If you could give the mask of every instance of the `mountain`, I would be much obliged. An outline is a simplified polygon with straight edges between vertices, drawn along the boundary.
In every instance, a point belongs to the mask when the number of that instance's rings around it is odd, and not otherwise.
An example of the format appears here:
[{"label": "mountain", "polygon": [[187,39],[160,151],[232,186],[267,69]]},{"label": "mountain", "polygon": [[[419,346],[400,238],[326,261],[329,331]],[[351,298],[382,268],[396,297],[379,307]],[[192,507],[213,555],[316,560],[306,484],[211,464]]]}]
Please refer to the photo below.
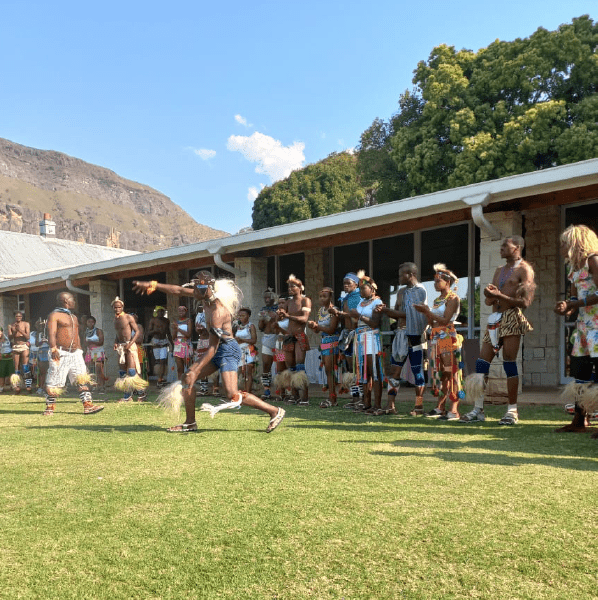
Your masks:
[{"label": "mountain", "polygon": [[44,213],[49,213],[56,224],[56,237],[93,244],[115,246],[129,250],[148,251],[228,236],[227,232],[216,230],[196,222],[182,209],[163,194],[147,186],[122,178],[112,171],[57,152],[34,149],[0,138],[0,229],[35,234],[39,234],[39,223]]}]

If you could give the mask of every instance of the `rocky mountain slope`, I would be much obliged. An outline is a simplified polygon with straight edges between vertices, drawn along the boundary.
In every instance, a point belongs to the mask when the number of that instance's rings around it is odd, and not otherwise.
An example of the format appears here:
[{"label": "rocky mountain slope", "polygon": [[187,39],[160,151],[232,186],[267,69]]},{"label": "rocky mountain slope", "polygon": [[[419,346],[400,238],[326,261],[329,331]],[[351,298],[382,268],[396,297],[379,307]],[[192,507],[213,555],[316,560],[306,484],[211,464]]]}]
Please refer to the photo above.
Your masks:
[{"label": "rocky mountain slope", "polygon": [[44,213],[49,213],[56,224],[56,237],[94,244],[116,246],[129,250],[146,251],[182,245],[225,236],[229,234],[197,223],[182,209],[166,196],[149,187],[120,177],[111,171],[58,152],[38,150],[0,138],[0,229],[35,234],[39,234],[39,223]]}]

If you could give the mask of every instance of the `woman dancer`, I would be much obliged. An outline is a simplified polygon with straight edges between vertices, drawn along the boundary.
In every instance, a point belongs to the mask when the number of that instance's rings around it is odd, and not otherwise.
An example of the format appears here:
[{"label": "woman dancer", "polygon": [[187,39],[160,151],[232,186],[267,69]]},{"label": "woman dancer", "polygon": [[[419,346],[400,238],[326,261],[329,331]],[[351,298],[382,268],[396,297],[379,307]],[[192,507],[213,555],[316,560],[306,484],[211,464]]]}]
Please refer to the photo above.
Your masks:
[{"label": "woman dancer", "polygon": [[96,376],[96,381],[99,392],[105,393],[105,384],[108,378],[105,375],[104,365],[106,358],[104,347],[104,334],[102,330],[96,327],[96,320],[92,315],[86,318],[86,327],[84,339],[85,353],[85,361],[94,365],[94,372]]},{"label": "woman dancer", "polygon": [[[355,354],[357,383],[365,383],[363,411],[376,416],[385,414],[381,407],[382,382],[384,378],[382,360],[382,348],[379,329],[378,329],[382,313],[373,309],[382,304],[381,299],[376,296],[377,287],[374,281],[365,275],[364,271],[358,272],[360,294],[362,298],[356,309],[351,309],[348,315],[358,319],[355,337]],[[372,388],[374,392],[374,403],[372,407]]]},{"label": "woman dancer", "polygon": [[255,345],[257,342],[257,334],[255,326],[248,322],[252,311],[248,308],[244,307],[239,310],[238,315],[239,322],[235,334],[235,338],[242,350],[242,355],[240,371],[244,378],[244,390],[250,393],[252,389],[254,368],[255,363],[257,359],[257,349]]},{"label": "woman dancer", "polygon": [[308,321],[308,325],[315,333],[321,333],[322,337],[320,347],[321,360],[324,367],[327,379],[327,389],[329,394],[329,398],[320,404],[320,408],[327,408],[337,406],[336,385],[336,380],[337,364],[339,352],[338,345],[338,328],[339,320],[336,314],[331,314],[330,310],[333,306],[334,291],[330,288],[326,287],[320,291],[319,295],[320,307],[318,313],[318,321]]},{"label": "woman dancer", "polygon": [[[432,309],[423,303],[414,305],[415,309],[426,315],[431,328],[429,352],[433,376],[432,393],[438,397],[438,405],[425,416],[438,417],[442,420],[458,420],[460,416],[458,410],[459,400],[465,396],[462,390],[462,366],[461,357],[462,337],[455,330],[454,323],[460,311],[460,299],[453,289],[458,281],[457,276],[442,263],[434,264],[434,289],[441,294],[434,301]],[[446,410],[447,399],[450,403],[450,409]]]},{"label": "woman dancer", "polygon": [[557,303],[554,310],[558,314],[564,316],[572,314],[575,310],[579,311],[572,337],[571,364],[570,373],[576,380],[562,391],[564,396],[574,400],[574,404],[570,409],[574,411],[572,423],[557,431],[585,431],[588,425],[588,414],[598,410],[598,385],[592,385],[593,375],[598,378],[598,236],[588,227],[581,225],[570,225],[561,235],[561,252],[568,266],[568,278],[571,283],[571,295],[569,300]]},{"label": "woman dancer", "polygon": [[192,354],[190,341],[192,336],[192,328],[191,319],[188,318],[188,310],[186,306],[182,305],[177,308],[178,318],[177,322],[171,324],[172,337],[174,341],[173,352],[177,368],[177,378],[181,380],[186,366]]}]

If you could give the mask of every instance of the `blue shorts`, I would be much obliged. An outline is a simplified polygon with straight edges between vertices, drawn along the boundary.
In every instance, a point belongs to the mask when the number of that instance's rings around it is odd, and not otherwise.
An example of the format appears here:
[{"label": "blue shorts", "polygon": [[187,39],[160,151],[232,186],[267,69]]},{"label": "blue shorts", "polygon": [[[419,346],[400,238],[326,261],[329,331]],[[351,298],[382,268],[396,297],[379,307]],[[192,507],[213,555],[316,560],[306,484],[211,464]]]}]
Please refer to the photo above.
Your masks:
[{"label": "blue shorts", "polygon": [[225,343],[220,343],[217,351],[211,362],[222,372],[237,371],[241,361],[242,355],[242,351],[238,343],[234,340],[230,340]]}]

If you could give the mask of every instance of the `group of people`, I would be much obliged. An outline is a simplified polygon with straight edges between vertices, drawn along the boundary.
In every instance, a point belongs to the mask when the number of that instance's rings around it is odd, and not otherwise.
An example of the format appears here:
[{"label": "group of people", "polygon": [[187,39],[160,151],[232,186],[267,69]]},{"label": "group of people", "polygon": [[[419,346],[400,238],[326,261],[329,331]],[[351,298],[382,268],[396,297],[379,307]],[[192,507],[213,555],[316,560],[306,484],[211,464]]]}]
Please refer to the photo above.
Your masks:
[{"label": "group of people", "polygon": [[[217,408],[204,404],[210,412],[246,405],[269,414],[268,432],[277,428],[286,413],[269,402],[285,399],[298,405],[309,405],[309,384],[304,365],[309,348],[308,329],[321,336],[319,349],[328,397],[319,405],[323,408],[338,406],[338,393],[351,393],[351,400],[344,406],[376,416],[396,413],[395,401],[404,367],[409,362],[416,397],[411,416],[424,415],[424,345],[428,350],[432,392],[437,398],[436,406],[424,416],[470,424],[485,421],[484,398],[491,363],[501,350],[509,403],[500,425],[517,424],[519,376],[516,360],[522,336],[533,329],[523,313],[533,300],[535,291],[533,267],[521,257],[525,240],[515,235],[503,240],[499,251],[505,264],[496,270],[492,282],[483,289],[485,305],[493,307],[474,372],[463,381],[462,338],[454,327],[460,310],[456,275],[442,263],[434,265],[434,288],[438,295],[429,306],[425,287],[418,280],[418,267],[410,261],[398,266],[399,287],[393,308],[386,305],[377,295],[376,282],[362,271],[347,273],[343,280],[343,293],[337,305],[332,287],[321,288],[316,320],[311,320],[312,305],[301,281],[292,274],[287,279],[288,296],[279,299],[271,288],[266,290],[257,328],[250,321],[251,309],[241,306],[241,293],[230,279],[216,280],[209,271],[199,271],[189,285],[180,286],[135,280],[133,290],[148,295],[157,290],[169,295],[193,298],[200,307],[194,324],[185,305],[178,307],[178,321],[170,323],[162,306],[156,308],[146,336],[136,316],[125,312],[124,302],[118,297],[113,301],[115,338],[113,349],[118,354],[120,371],[114,386],[123,391],[122,402],[146,399],[147,376],[142,367],[144,338],[152,341],[158,386],[164,388],[169,345],[173,348],[179,382],[166,388],[161,397],[167,405],[176,399],[185,405],[186,420],[168,431],[179,433],[198,430],[195,418],[196,380],[200,395],[207,395],[207,377],[216,374],[221,380],[227,401]],[[92,385],[106,382],[104,336],[93,317],[87,317],[85,333],[79,337],[79,323],[73,312],[76,298],[67,291],[57,295],[57,308],[44,320],[38,320],[34,336],[19,310],[6,333],[1,330],[0,392],[8,380],[17,392],[23,384],[31,392],[33,363],[38,374],[38,384],[46,397],[45,415],[53,415],[57,398],[68,377],[78,388],[85,415],[99,412],[103,407],[92,404]],[[576,381],[564,391],[572,396],[573,423],[562,430],[584,431],[591,413],[598,410],[598,236],[586,226],[572,225],[561,234],[561,252],[567,264],[571,290],[569,299],[556,303],[555,312],[566,317],[578,313],[571,341],[571,374]],[[384,314],[396,322],[389,363],[385,365],[380,326]],[[257,329],[262,332],[261,356],[263,395],[259,398],[251,392],[257,360]],[[465,395],[474,406],[463,415],[458,408]],[[97,382],[90,377],[85,362],[93,364]],[[244,390],[238,391],[238,371],[244,375]],[[387,401],[382,407],[383,385],[387,382]],[[198,337],[194,351],[192,339],[194,329]],[[33,341],[34,361],[28,360]]]}]

